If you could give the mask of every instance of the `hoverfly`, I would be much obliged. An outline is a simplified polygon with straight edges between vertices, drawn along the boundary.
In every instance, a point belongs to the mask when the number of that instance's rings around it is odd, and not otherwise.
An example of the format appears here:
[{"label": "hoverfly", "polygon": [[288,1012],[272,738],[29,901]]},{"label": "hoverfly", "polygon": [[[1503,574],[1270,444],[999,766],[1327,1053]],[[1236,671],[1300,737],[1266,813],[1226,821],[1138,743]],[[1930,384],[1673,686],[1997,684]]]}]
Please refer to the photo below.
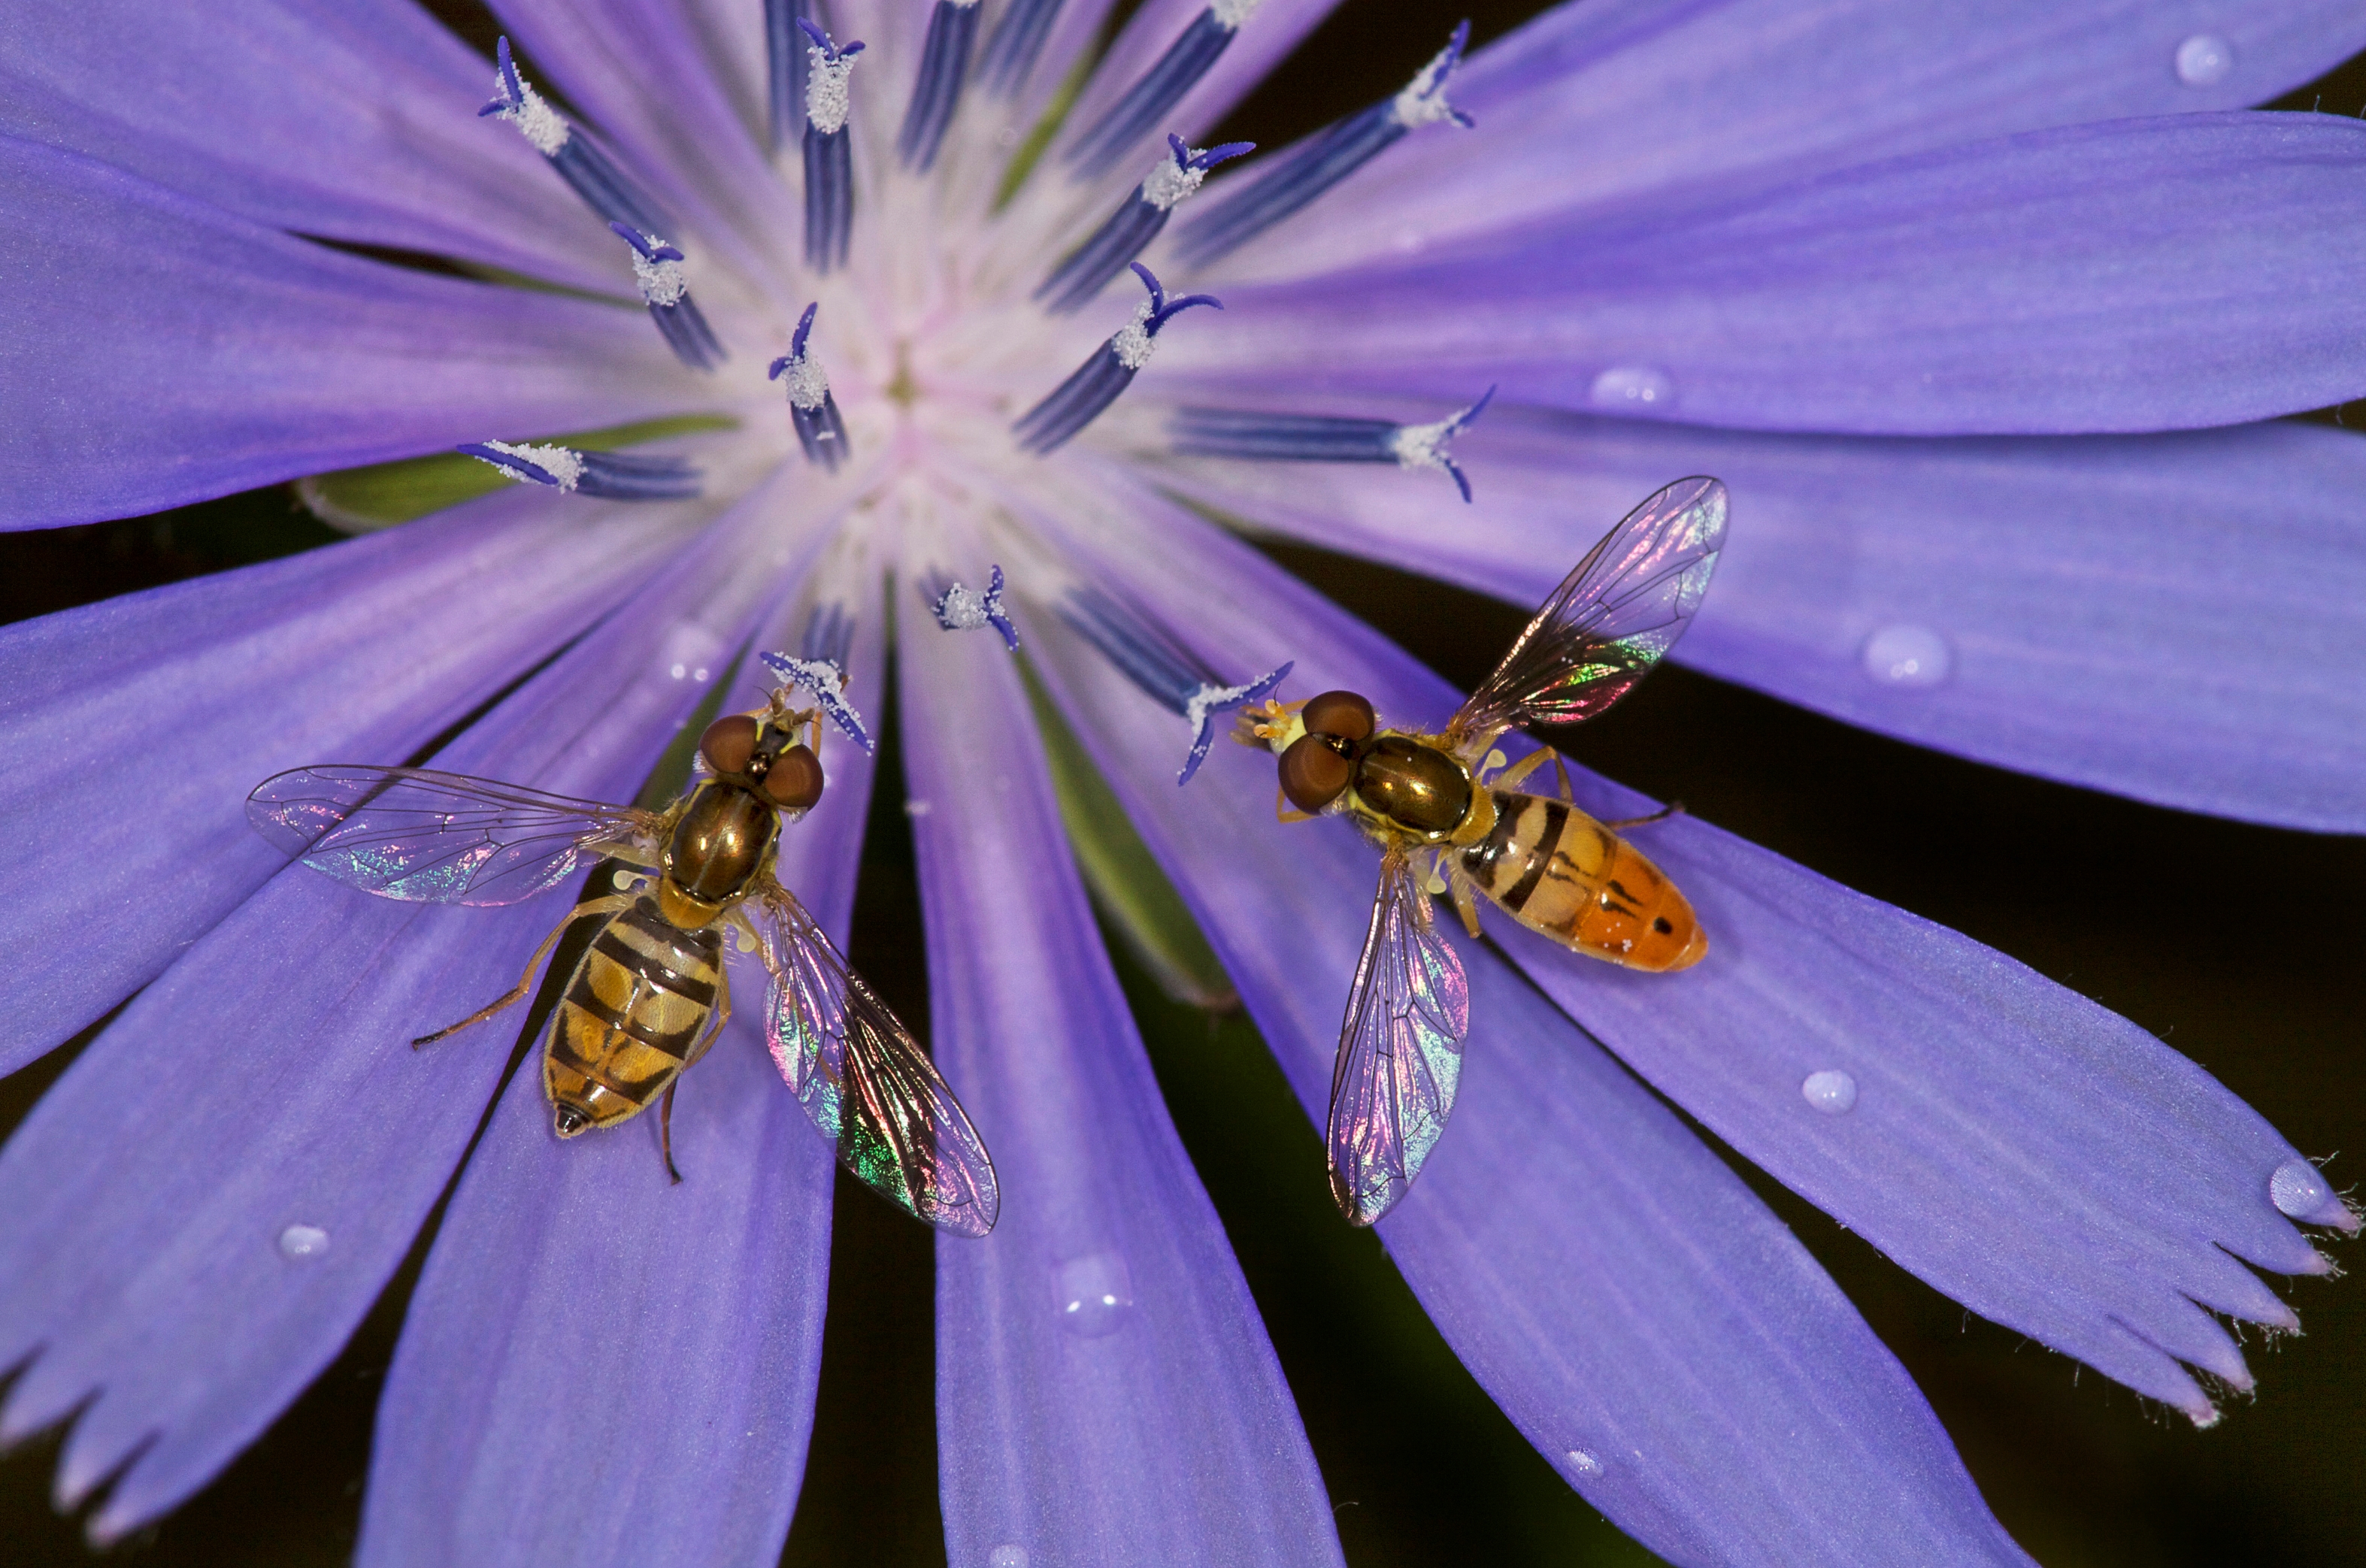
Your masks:
[{"label": "hoverfly", "polygon": [[1493,742],[1520,723],[1580,722],[1606,711],[1633,688],[1681,634],[1703,596],[1723,536],[1727,492],[1717,479],[1691,477],[1655,492],[1600,540],[1539,609],[1491,675],[1436,734],[1380,727],[1370,701],[1344,689],[1244,714],[1241,737],[1278,753],[1283,821],[1338,811],[1382,848],[1379,890],[1350,992],[1335,1063],[1326,1135],[1333,1196],[1352,1224],[1370,1225],[1403,1196],[1442,1131],[1453,1100],[1468,1023],[1468,986],[1455,950],[1431,929],[1428,896],[1449,894],[1471,936],[1480,935],[1476,894],[1571,950],[1639,970],[1673,971],[1698,962],[1708,942],[1684,894],[1615,830],[1637,823],[1597,822],[1571,803],[1565,769],[1558,799],[1517,791],[1516,786],[1556,752],[1544,747],[1507,770]]},{"label": "hoverfly", "polygon": [[[781,1073],[848,1170],[907,1213],[959,1235],[984,1237],[998,1216],[998,1189],[991,1159],[967,1115],[903,1025],[854,972],[810,913],[774,877],[781,818],[794,821],[819,800],[825,781],[817,753],[822,709],[793,711],[785,685],[764,709],[716,718],[698,742],[706,773],[663,812],[578,800],[468,776],[410,768],[325,765],[281,773],[259,785],[248,799],[249,820],[265,837],[313,869],[381,897],[442,903],[507,905],[551,890],[582,865],[605,857],[646,872],[617,871],[614,893],[588,892],[535,952],[516,987],[460,1021],[412,1043],[423,1046],[486,1020],[528,996],[535,972],[565,933],[585,918],[603,922],[569,980],[543,1037],[543,1078],[559,1138],[628,1121],[661,1096],[660,1143],[674,1181],[669,1124],[676,1080],[711,1047],[731,1013],[723,931],[757,954],[771,978],[764,1032]],[[822,700],[839,722],[860,725],[829,691]]]}]

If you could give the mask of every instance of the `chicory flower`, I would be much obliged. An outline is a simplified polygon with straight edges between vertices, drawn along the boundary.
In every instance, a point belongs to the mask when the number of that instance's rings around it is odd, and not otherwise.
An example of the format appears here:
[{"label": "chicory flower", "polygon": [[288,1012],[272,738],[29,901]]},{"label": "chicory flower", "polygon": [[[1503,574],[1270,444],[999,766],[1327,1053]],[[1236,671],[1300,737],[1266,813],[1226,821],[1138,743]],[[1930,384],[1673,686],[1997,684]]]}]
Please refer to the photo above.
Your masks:
[{"label": "chicory flower", "polygon": [[[452,1186],[382,1403],[360,1561],[770,1562],[794,1505],[819,1349],[830,1166],[742,1021],[681,1087],[679,1190],[630,1137],[555,1142],[529,1074],[502,1089],[501,1053],[406,1044],[508,982],[558,912],[381,904],[285,866],[243,826],[245,790],[288,765],[410,759],[596,798],[627,800],[707,700],[752,698],[757,648],[841,659],[858,711],[880,710],[892,636],[927,916],[934,1052],[993,1148],[1006,1185],[997,1231],[939,1247],[944,1517],[955,1562],[1335,1562],[1329,1503],[1244,1282],[1163,1109],[1065,842],[1031,680],[1098,764],[1317,1117],[1373,868],[1336,824],[1294,830],[1286,879],[1235,847],[1273,835],[1270,764],[1222,746],[1177,787],[1210,712],[1280,668],[1434,723],[1455,694],[1207,520],[1210,512],[1530,601],[1633,499],[1687,471],[1722,474],[1737,512],[1717,587],[1679,657],[1829,713],[1969,756],[2197,810],[2336,831],[2366,824],[2361,691],[2324,650],[2356,645],[2355,437],[2254,421],[2359,395],[2360,125],[2243,112],[2366,45],[2366,25],[2331,5],[2277,3],[2205,35],[2100,0],[1913,17],[1874,6],[1568,5],[1479,51],[1408,39],[1404,89],[1292,149],[1191,168],[1224,112],[1329,9],[1325,0],[1148,0],[1097,57],[1108,0],[755,0],[686,13],[620,0],[500,0],[520,57],[479,58],[404,0],[292,0],[188,9],[33,5],[0,39],[5,504],[17,528],[117,517],[287,479],[366,538],[0,632],[11,811],[107,790],[141,809],[0,849],[0,924],[15,960],[6,1069],[114,1014],[0,1156],[0,1439],[72,1419],[56,1492],[112,1540],[202,1486],[331,1360]],[[1679,980],[1605,972],[1494,923],[1500,951],[1467,944],[1476,1069],[1430,1168],[1381,1234],[1473,1373],[1578,1490],[1650,1547],[1684,1562],[2019,1562],[1905,1372],[1768,1210],[1600,1047],[1911,1271],[1975,1308],[2204,1422],[2249,1373],[2216,1314],[2288,1329],[2297,1319],[2254,1272],[2330,1269],[2296,1224],[2358,1228],[2314,1166],[2211,1078],[2129,1023],[1991,951],[1687,819],[1651,840],[1716,937]],[[783,842],[781,877],[843,935],[870,765],[841,747],[823,804]],[[1073,611],[1121,603],[1195,682],[1173,705]],[[1649,807],[1581,773],[1579,801],[1607,818]]]}]

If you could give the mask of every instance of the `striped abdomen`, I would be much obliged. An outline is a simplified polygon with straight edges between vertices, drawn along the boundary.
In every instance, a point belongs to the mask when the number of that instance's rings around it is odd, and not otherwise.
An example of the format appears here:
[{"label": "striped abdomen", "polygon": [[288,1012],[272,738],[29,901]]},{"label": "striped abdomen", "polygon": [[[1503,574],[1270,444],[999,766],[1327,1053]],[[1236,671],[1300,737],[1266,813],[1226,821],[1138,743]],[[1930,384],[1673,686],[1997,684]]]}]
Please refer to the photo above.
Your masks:
[{"label": "striped abdomen", "polygon": [[546,1087],[553,1106],[580,1110],[585,1119],[564,1136],[624,1121],[648,1105],[679,1074],[714,1012],[720,978],[721,946],[715,930],[685,931],[665,921],[646,896],[604,924],[575,969],[556,1012],[545,1053]]},{"label": "striped abdomen", "polygon": [[1707,941],[1684,897],[1649,860],[1616,834],[1563,801],[1491,790],[1497,815],[1493,832],[1461,855],[1460,868],[1482,890],[1523,924],[1580,952],[1639,969],[1661,971],[1687,968],[1705,953]]}]

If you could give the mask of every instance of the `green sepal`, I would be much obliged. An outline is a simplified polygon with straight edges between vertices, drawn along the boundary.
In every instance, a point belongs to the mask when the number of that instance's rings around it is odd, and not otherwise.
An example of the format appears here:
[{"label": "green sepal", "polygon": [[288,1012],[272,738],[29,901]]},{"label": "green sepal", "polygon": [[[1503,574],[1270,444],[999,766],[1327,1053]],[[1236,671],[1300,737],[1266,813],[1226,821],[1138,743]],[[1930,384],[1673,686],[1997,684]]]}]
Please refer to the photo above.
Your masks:
[{"label": "green sepal", "polygon": [[1166,995],[1179,1002],[1215,1011],[1237,1007],[1238,994],[1190,913],[1134,829],[1113,790],[1098,771],[1022,655],[1020,665],[1043,745],[1064,825],[1077,864],[1097,911]]}]

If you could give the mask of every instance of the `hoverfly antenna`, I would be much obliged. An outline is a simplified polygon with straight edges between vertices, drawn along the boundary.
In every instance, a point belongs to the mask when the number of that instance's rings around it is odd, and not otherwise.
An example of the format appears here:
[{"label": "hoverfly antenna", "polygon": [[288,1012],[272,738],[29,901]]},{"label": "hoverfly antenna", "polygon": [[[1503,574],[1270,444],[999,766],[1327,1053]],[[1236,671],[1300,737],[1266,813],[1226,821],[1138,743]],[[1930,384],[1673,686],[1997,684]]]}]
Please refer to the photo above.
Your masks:
[{"label": "hoverfly antenna", "polygon": [[759,655],[761,662],[783,684],[775,699],[775,707],[787,708],[787,694],[801,687],[813,691],[818,709],[867,754],[875,749],[862,719],[843,696],[847,679],[843,669],[834,658],[796,658],[786,654],[767,652]]}]

